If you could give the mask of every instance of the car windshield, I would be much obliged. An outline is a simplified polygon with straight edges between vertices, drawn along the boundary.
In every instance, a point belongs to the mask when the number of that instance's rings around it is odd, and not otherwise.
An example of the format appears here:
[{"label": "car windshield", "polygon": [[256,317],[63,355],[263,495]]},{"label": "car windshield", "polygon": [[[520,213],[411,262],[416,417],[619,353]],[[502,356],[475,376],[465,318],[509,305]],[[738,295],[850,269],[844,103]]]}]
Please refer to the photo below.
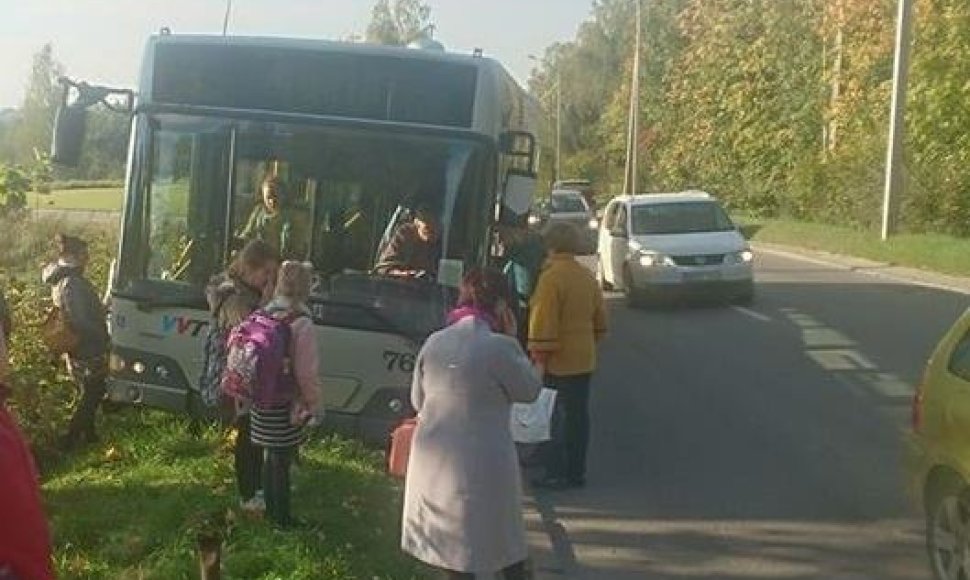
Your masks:
[{"label": "car windshield", "polygon": [[553,213],[583,213],[587,211],[587,207],[581,196],[577,195],[552,195],[550,202],[550,211]]},{"label": "car windshield", "polygon": [[647,204],[633,206],[631,218],[633,235],[657,235],[728,231],[733,229],[734,225],[718,203],[711,201],[701,201],[697,202],[682,202]]},{"label": "car windshield", "polygon": [[[443,259],[454,264],[459,272],[485,252],[487,215],[492,205],[484,187],[488,148],[460,139],[269,123],[241,122],[160,114],[152,118],[150,175],[127,216],[119,289],[159,303],[184,303],[186,295],[199,297],[205,284],[246,242],[258,238],[276,247],[286,259],[311,261],[319,278],[316,296],[328,305],[316,310],[322,323],[424,334],[440,325],[449,293],[436,284],[434,271]],[[423,278],[392,279],[378,266],[394,236],[407,238],[396,259],[415,260],[415,270],[426,271]],[[434,233],[426,240],[420,233],[422,216]]]}]

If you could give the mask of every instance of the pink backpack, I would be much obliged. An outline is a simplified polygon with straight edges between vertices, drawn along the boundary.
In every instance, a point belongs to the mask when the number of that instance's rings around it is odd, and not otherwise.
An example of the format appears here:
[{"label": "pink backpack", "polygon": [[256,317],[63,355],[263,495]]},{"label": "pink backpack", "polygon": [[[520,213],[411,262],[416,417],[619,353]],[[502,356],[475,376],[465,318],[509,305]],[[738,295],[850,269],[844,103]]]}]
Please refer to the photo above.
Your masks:
[{"label": "pink backpack", "polygon": [[238,401],[251,402],[260,407],[290,404],[296,398],[296,384],[290,368],[291,323],[301,315],[289,312],[285,313],[258,310],[231,330],[226,345],[226,363],[221,382],[221,392]]}]

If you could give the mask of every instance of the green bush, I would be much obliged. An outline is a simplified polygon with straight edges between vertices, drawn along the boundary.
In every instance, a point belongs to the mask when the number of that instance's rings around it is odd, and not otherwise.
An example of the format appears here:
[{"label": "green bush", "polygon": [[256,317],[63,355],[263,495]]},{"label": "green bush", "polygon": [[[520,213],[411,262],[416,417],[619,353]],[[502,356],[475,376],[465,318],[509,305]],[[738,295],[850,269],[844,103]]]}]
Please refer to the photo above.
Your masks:
[{"label": "green bush", "polygon": [[17,166],[6,166],[0,165],[0,216],[8,216],[20,214],[26,207],[27,199],[26,195],[30,187],[30,181],[24,172]]}]

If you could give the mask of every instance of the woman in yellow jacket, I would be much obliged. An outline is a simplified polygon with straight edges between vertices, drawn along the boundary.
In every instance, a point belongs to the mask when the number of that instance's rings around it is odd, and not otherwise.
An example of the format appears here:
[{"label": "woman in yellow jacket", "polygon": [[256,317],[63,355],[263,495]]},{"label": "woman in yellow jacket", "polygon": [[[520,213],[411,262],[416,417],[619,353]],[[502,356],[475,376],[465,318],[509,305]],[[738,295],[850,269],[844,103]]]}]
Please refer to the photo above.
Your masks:
[{"label": "woman in yellow jacket", "polygon": [[558,429],[548,447],[545,477],[533,483],[541,487],[556,489],[581,487],[585,486],[586,458],[589,436],[589,399],[591,378],[596,366],[596,346],[607,330],[602,293],[591,272],[574,259],[582,243],[579,231],[569,224],[553,224],[545,235],[549,256],[530,301],[529,337],[528,347],[533,360],[544,372],[547,385],[557,391],[557,410],[560,414],[563,429]]}]

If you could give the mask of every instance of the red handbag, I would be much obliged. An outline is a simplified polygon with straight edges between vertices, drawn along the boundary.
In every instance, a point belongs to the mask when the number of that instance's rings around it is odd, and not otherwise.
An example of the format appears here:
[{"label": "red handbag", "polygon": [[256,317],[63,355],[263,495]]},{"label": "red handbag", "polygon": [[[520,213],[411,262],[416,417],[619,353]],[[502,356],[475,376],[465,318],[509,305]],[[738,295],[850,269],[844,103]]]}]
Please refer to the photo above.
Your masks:
[{"label": "red handbag", "polygon": [[417,419],[411,418],[405,420],[396,427],[391,433],[389,449],[387,455],[387,471],[391,476],[402,479],[406,476],[411,448],[415,430],[417,427]]}]

